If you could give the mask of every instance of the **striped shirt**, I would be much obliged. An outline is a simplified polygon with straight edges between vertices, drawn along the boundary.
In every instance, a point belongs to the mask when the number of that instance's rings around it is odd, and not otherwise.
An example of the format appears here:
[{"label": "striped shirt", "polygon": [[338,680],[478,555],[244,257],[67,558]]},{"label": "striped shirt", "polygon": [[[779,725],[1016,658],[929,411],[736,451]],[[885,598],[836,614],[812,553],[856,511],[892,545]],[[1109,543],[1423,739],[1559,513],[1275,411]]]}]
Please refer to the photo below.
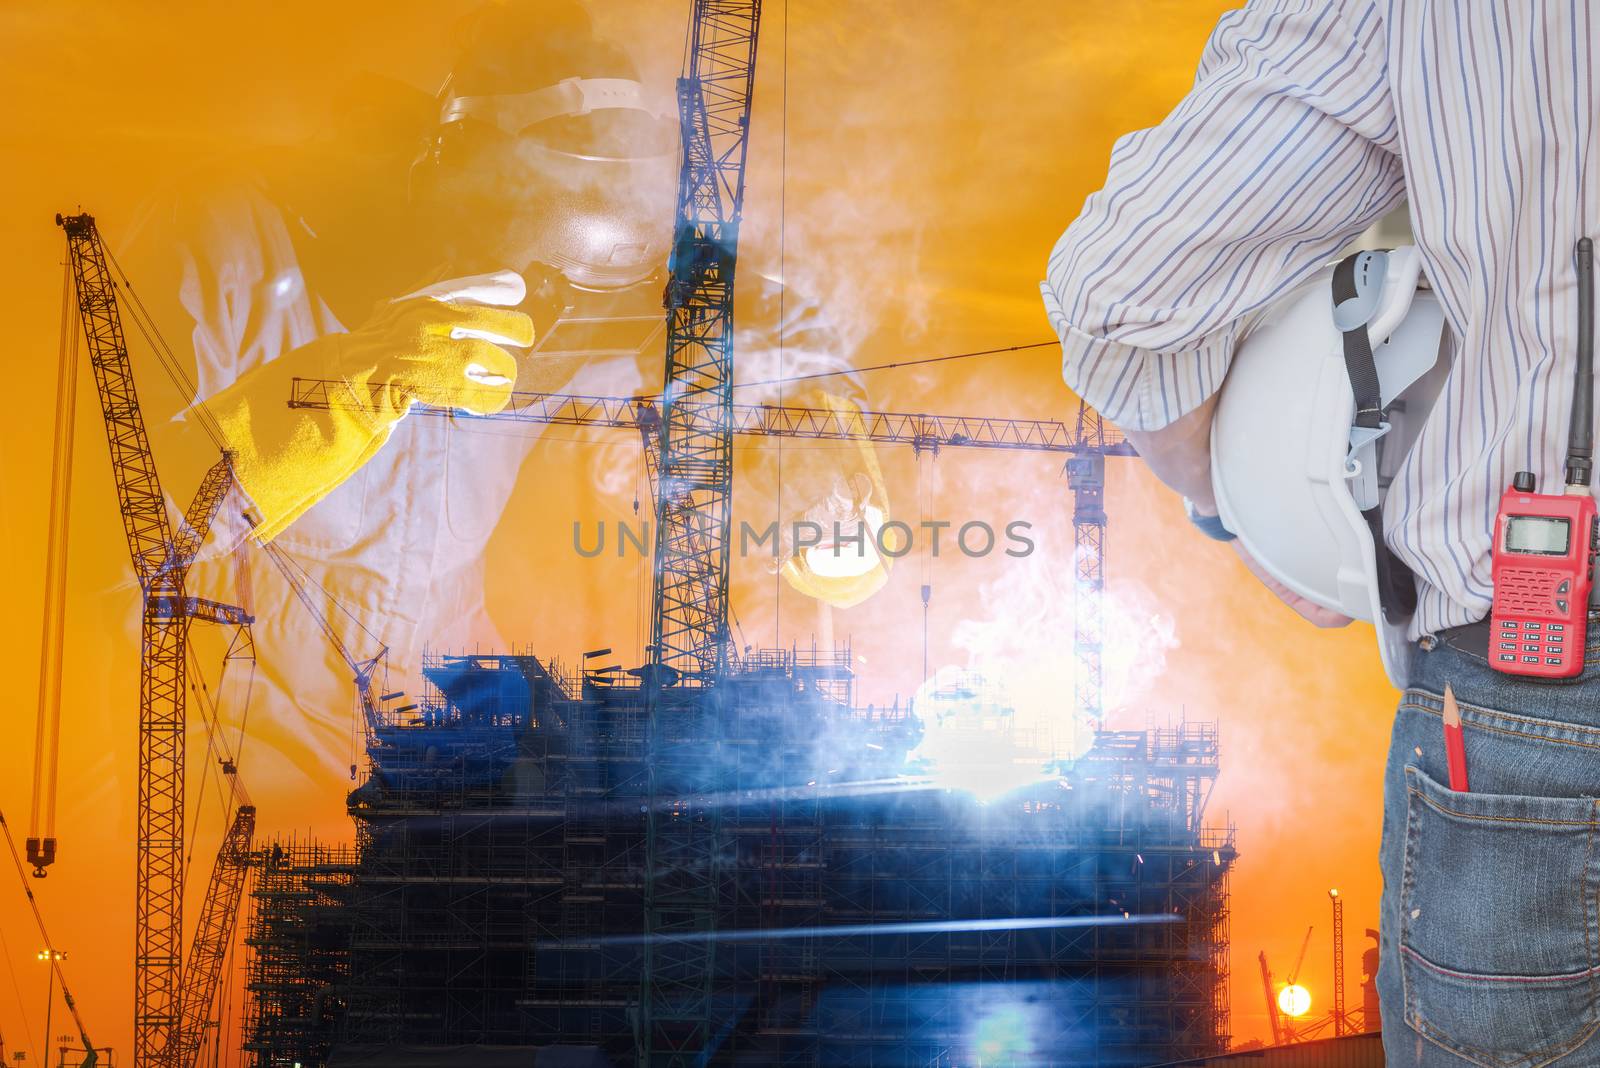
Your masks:
[{"label": "striped shirt", "polygon": [[1384,503],[1386,539],[1419,578],[1421,592],[1412,637],[1484,617],[1491,607],[1491,535],[1500,495],[1517,469],[1534,471],[1541,487],[1559,486],[1573,383],[1577,314],[1572,248],[1578,236],[1600,232],[1590,147],[1595,135],[1600,18],[1585,0],[1261,0],[1224,16],[1206,47],[1193,90],[1160,125],[1121,137],[1112,150],[1108,178],[1052,250],[1041,292],[1064,349],[1064,379],[1082,398],[1124,428],[1156,430],[1199,405],[1224,379],[1240,319],[1309,278],[1378,217],[1406,199],[1426,276],[1442,303],[1457,351],[1445,389]]}]

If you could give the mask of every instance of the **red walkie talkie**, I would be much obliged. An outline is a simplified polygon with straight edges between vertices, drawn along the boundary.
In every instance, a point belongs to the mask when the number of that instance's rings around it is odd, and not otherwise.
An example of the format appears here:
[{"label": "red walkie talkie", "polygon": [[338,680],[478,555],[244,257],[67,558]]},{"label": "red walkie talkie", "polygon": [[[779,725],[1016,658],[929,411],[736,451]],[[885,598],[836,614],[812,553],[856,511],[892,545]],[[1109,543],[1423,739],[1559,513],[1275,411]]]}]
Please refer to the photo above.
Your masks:
[{"label": "red walkie talkie", "polygon": [[1489,663],[1507,674],[1548,678],[1569,678],[1583,670],[1588,605],[1593,582],[1594,556],[1600,549],[1596,502],[1590,491],[1593,444],[1593,245],[1588,237],[1577,242],[1579,319],[1578,362],[1566,467],[1566,493],[1557,495],[1535,493],[1536,481],[1532,472],[1519,471],[1501,499],[1492,548],[1493,603],[1490,618]]}]

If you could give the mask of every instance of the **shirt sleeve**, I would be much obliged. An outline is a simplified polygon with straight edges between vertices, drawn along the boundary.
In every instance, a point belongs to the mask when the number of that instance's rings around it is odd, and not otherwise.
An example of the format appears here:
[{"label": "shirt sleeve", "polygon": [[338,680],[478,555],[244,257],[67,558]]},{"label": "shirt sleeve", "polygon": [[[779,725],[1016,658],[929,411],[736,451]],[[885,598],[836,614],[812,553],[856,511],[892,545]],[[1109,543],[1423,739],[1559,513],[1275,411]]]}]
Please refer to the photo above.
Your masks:
[{"label": "shirt sleeve", "polygon": [[1261,0],[1224,16],[1207,44],[1192,91],[1160,125],[1124,136],[1113,147],[1105,188],[1091,195],[1050,255],[1041,289],[1048,315],[1063,344],[1063,379],[1082,399],[1124,429],[1157,430],[1193,409],[1221,386],[1242,318],[1305,280],[1364,228],[1400,201],[1405,191],[1386,65],[1385,30],[1370,0]]}]

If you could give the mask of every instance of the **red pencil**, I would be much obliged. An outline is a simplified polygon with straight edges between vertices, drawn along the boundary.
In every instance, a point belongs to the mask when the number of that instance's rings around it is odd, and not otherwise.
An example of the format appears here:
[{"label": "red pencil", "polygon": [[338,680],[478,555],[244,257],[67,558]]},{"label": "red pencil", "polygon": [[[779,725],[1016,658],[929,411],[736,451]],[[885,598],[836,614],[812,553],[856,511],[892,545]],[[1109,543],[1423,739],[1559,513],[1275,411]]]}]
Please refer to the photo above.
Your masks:
[{"label": "red pencil", "polygon": [[1450,685],[1445,685],[1443,707],[1443,730],[1447,759],[1450,790],[1466,793],[1469,789],[1463,731],[1458,707]]}]

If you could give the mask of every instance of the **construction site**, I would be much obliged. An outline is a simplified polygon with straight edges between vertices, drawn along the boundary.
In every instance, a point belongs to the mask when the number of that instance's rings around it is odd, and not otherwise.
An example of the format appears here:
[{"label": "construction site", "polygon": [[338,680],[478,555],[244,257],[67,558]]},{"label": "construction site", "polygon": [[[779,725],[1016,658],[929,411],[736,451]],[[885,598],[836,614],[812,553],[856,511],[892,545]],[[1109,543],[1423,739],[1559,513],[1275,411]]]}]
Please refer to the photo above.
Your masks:
[{"label": "construction site", "polygon": [[[122,317],[160,338],[89,213],[63,213],[72,308],[87,346],[142,606],[133,1050],[96,1048],[82,1019],[59,1065],[133,1064],[134,1068],[409,1066],[1070,1066],[1129,1068],[1220,1056],[1236,1044],[1230,1004],[1230,876],[1239,857],[1234,826],[1207,806],[1227,755],[1216,721],[1181,717],[1141,729],[1111,729],[1103,706],[1107,459],[1135,451],[1087,405],[1063,422],[735,403],[734,293],[761,0],[692,0],[675,120],[681,140],[673,244],[664,276],[660,391],[641,397],[515,392],[502,410],[476,418],[421,404],[409,416],[618,430],[642,444],[655,526],[645,662],[595,648],[574,664],[534,651],[431,651],[418,678],[386,680],[381,657],[354,653],[330,600],[276,545],[248,546],[274,564],[352,677],[360,730],[347,801],[349,837],[256,833],[258,814],[238,775],[240,742],[207,727],[207,754],[226,802],[227,829],[214,860],[191,865],[185,844],[185,725],[220,717],[188,646],[191,629],[220,635],[228,663],[253,660],[253,607],[198,597],[185,579],[236,484],[228,442],[181,519],[170,516],[141,413]],[[1085,726],[1087,743],[1042,755],[980,674],[942,676],[886,705],[860,699],[860,663],[846,638],[769,649],[732,639],[729,573],[735,437],[865,443],[926,454],[1039,453],[1064,464],[1059,497],[1074,530],[1073,633],[1060,635],[1060,717]],[[938,775],[921,743],[936,722],[941,744],[1015,787],[981,798]],[[296,378],[281,404],[295,411],[360,411],[342,381]],[[53,781],[37,789],[26,858],[40,876],[55,862]],[[1343,1008],[1343,903],[1335,902],[1339,999],[1328,1026],[1339,1036],[1365,1029]],[[53,780],[59,710],[48,728],[42,695],[38,760]],[[206,886],[200,915],[185,918],[184,877]],[[1275,1037],[1277,982],[1260,960]]]},{"label": "construction site", "polygon": [[384,716],[369,740],[370,775],[350,796],[359,836],[354,853],[291,840],[266,847],[248,924],[250,1012],[245,1045],[258,1064],[439,1063],[418,1046],[593,1047],[597,1064],[672,1063],[711,1051],[704,1063],[777,1065],[1154,1063],[1226,1047],[1227,874],[1235,855],[1230,834],[1203,828],[1204,799],[1218,768],[1215,729],[1193,724],[1156,732],[1108,732],[1054,782],[986,804],[906,777],[906,755],[918,732],[915,712],[853,708],[847,658],[781,650],[730,664],[715,687],[647,692],[635,680],[599,670],[561,678],[531,656],[446,658],[427,669],[429,688],[412,712]]}]

